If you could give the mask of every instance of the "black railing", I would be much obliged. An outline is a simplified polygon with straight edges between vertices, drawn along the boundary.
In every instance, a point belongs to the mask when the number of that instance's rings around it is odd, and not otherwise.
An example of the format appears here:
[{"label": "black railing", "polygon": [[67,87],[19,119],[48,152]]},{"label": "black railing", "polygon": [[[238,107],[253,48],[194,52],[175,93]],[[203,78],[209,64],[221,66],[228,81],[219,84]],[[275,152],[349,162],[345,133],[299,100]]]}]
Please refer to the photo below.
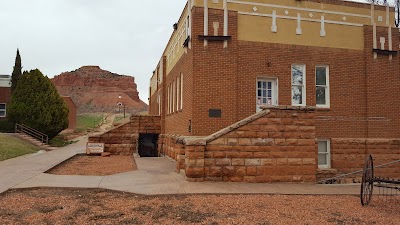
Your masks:
[{"label": "black railing", "polygon": [[41,132],[27,126],[22,124],[15,124],[15,133],[21,133],[32,137],[40,141],[45,144],[48,144],[49,139],[47,135]]}]

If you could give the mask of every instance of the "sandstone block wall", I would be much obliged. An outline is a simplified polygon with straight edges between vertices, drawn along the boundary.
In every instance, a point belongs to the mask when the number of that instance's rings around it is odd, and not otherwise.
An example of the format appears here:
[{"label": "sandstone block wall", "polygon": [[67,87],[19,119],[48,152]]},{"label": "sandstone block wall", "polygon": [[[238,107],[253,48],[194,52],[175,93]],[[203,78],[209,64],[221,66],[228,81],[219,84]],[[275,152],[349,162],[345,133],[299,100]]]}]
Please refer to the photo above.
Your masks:
[{"label": "sandstone block wall", "polygon": [[122,125],[101,135],[89,137],[89,142],[94,142],[105,143],[105,151],[115,155],[131,155],[137,152],[137,146],[139,134],[161,134],[160,116],[132,116],[130,122]]},{"label": "sandstone block wall", "polygon": [[[374,165],[376,166],[399,160],[400,160],[400,139],[331,139],[331,161],[332,167],[339,173],[348,173],[363,169],[366,157],[371,154],[374,160]],[[375,169],[374,172],[376,176],[392,178],[400,178],[400,162],[391,166],[384,167]],[[356,177],[360,178],[360,173]]]},{"label": "sandstone block wall", "polygon": [[263,117],[232,131],[229,133],[209,143],[205,146],[204,157],[204,173],[207,180],[235,181],[256,182],[314,182],[316,179],[315,174],[317,162],[316,157],[315,130],[315,115],[314,111],[289,109],[285,110],[275,109],[271,109],[271,112]]},{"label": "sandstone block wall", "polygon": [[309,108],[289,107],[284,106],[280,109],[272,109],[258,113],[250,117],[207,137],[187,137],[164,135],[159,140],[159,151],[177,160],[177,169],[185,169],[188,180],[195,181],[202,181],[206,180],[217,181],[250,182],[316,182],[317,152],[315,138],[315,115],[314,110]]}]

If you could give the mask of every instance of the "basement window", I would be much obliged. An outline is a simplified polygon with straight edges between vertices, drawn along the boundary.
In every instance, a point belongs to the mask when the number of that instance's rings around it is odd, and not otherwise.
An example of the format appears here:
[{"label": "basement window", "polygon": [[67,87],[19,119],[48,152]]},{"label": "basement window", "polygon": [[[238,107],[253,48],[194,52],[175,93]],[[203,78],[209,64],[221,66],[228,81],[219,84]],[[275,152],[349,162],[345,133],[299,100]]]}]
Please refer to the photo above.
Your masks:
[{"label": "basement window", "polygon": [[4,103],[0,103],[0,117],[6,117],[6,104]]},{"label": "basement window", "polygon": [[318,168],[325,169],[327,169],[331,167],[330,162],[331,162],[330,151],[330,141],[328,140],[318,140]]}]

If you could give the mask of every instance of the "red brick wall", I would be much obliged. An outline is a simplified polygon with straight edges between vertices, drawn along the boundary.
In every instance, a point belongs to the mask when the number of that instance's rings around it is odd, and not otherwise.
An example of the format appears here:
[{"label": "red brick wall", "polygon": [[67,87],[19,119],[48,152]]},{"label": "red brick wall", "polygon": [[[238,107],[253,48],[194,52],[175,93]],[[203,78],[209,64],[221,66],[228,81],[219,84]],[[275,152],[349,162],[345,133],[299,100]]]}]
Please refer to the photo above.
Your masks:
[{"label": "red brick wall", "polygon": [[[193,49],[186,48],[186,51],[177,63],[164,80],[163,87],[163,92],[164,102],[163,109],[165,113],[165,134],[187,135],[191,135],[194,133],[189,132],[189,120],[193,120],[193,100],[194,92],[193,69]],[[177,78],[182,74],[183,76],[183,109],[177,111],[175,108],[173,113],[168,114],[168,87],[174,80],[176,85]],[[175,89],[175,95],[173,96],[175,99],[175,105],[176,103],[176,95],[177,93]],[[167,62],[163,63],[167,65]]]},{"label": "red brick wall", "polygon": [[[11,100],[11,88],[7,87],[0,87],[0,103],[6,103],[6,108],[8,107]],[[5,118],[0,117],[0,120],[4,120]]]},{"label": "red brick wall", "polygon": [[[296,63],[306,64],[307,104],[313,107],[316,103],[315,96],[315,65],[328,65],[330,73],[330,110],[317,110],[316,119],[316,137],[321,138],[395,138],[400,136],[400,119],[393,108],[400,108],[400,99],[393,94],[400,89],[399,56],[394,56],[390,62],[387,56],[380,56],[374,60],[372,54],[372,26],[365,26],[365,51],[352,50],[251,42],[237,41],[237,12],[229,12],[229,35],[233,36],[225,50],[221,42],[208,41],[208,46],[204,47],[204,42],[196,37],[203,34],[203,8],[193,8],[192,49],[182,57],[167,79],[167,84],[189,65],[193,65],[193,74],[190,87],[185,83],[185,108],[183,113],[176,113],[167,117],[165,133],[198,136],[210,134],[256,112],[256,77],[273,77],[278,78],[279,86],[279,105],[291,105],[291,64]],[[223,14],[222,10],[209,9],[209,33],[213,33],[212,22],[220,22],[219,36],[222,34],[223,20]],[[208,109],[221,109],[223,118],[208,118]],[[393,44],[395,51],[399,43],[399,33],[393,29]],[[381,35],[387,37],[387,28],[378,28],[378,42]],[[192,120],[192,133],[187,132],[189,120]],[[188,101],[192,112],[187,114]]]},{"label": "red brick wall", "polygon": [[[367,92],[366,99],[367,103],[368,127],[368,138],[400,138],[400,119],[398,109],[400,109],[400,99],[397,95],[400,89],[400,59],[397,53],[390,61],[388,55],[378,55],[376,60],[374,59],[372,49],[373,43],[372,26],[364,26],[365,39],[365,64],[367,72]],[[380,48],[380,37],[386,38],[385,49],[388,49],[388,28],[381,27],[377,27],[377,36],[378,48]],[[398,29],[394,28],[392,29],[393,39],[393,50],[397,51],[398,49],[400,36]]]},{"label": "red brick wall", "polygon": [[74,130],[76,129],[76,122],[77,112],[77,108],[70,97],[64,96],[62,97],[64,101],[68,106],[69,110],[68,118],[69,124],[67,129]]},{"label": "red brick wall", "polygon": [[[194,56],[194,81],[193,112],[193,130],[192,135],[197,136],[208,135],[233,123],[245,117],[238,118],[236,114],[237,103],[236,99],[242,94],[237,89],[238,82],[237,63],[237,13],[233,12],[229,12],[229,34],[232,35],[232,40],[228,42],[228,48],[223,48],[223,42],[216,42],[208,41],[208,45],[204,48],[204,42],[197,39],[197,36],[203,34],[204,20],[204,12],[203,8],[195,8],[193,10],[193,26],[192,31],[194,34],[193,46]],[[223,35],[223,11],[219,10],[209,9],[209,33],[213,36],[213,22],[219,22],[219,35]],[[209,118],[209,109],[221,109],[222,114],[222,118]]]}]

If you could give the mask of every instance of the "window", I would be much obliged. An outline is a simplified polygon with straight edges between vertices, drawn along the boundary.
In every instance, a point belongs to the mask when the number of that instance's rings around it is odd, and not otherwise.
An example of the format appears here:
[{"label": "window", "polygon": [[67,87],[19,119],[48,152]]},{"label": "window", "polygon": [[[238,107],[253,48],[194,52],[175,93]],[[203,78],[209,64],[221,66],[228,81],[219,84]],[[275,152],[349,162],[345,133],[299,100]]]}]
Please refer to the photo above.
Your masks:
[{"label": "window", "polygon": [[321,168],[330,168],[330,141],[328,140],[318,140],[318,167]]},{"label": "window", "polygon": [[272,105],[276,106],[278,104],[277,101],[277,79],[275,78],[258,78],[257,81],[257,91],[256,102],[257,100],[256,106],[256,110],[257,112],[261,111],[261,106],[266,105]]},{"label": "window", "polygon": [[169,100],[170,103],[170,113],[172,113],[173,112],[172,107],[173,102],[172,101],[172,95],[173,97],[172,92],[172,82],[170,85],[170,89],[169,87],[170,91],[170,94],[169,92],[170,99],[169,97],[170,101]]},{"label": "window", "polygon": [[6,117],[6,104],[4,103],[0,103],[0,117]]},{"label": "window", "polygon": [[292,66],[292,105],[295,106],[305,106],[306,104],[306,75],[305,70],[306,72],[306,66],[301,64],[295,64],[293,65]]},{"label": "window", "polygon": [[162,108],[161,101],[161,92],[158,92],[158,98],[157,96],[158,106],[158,115],[161,115],[161,106]]},{"label": "window", "polygon": [[180,99],[180,77],[178,77],[176,83],[176,100],[177,98],[176,103],[176,110],[179,111]]},{"label": "window", "polygon": [[176,101],[175,103],[176,98],[175,100],[176,90],[176,84],[174,80],[172,83],[172,112],[175,112],[175,107]]},{"label": "window", "polygon": [[170,88],[168,85],[167,96],[167,106],[168,110],[167,108],[167,114],[171,113],[170,112]]},{"label": "window", "polygon": [[180,108],[182,111],[183,107],[183,75],[181,72],[180,77],[180,96],[181,94],[180,99]]},{"label": "window", "polygon": [[190,26],[191,28],[190,23],[190,17],[189,15],[186,19],[185,23],[186,31],[186,38],[190,36],[191,34]]},{"label": "window", "polygon": [[329,108],[330,106],[329,82],[329,67],[327,66],[317,66],[316,69],[316,103],[317,107],[325,108]]}]

